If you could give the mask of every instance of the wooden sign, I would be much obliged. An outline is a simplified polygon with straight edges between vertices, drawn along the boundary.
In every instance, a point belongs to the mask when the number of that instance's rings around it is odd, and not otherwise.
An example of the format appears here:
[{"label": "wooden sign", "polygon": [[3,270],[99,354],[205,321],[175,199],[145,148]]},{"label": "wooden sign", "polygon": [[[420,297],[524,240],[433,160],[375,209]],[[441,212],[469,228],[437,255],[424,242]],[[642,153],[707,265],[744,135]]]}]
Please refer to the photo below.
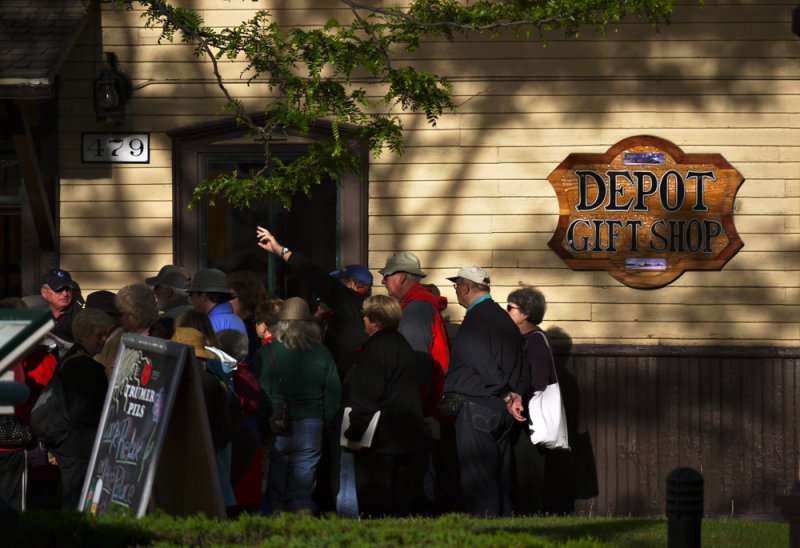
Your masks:
[{"label": "wooden sign", "polygon": [[547,177],[558,195],[560,214],[559,223],[549,245],[573,270],[606,270],[616,279],[629,286],[639,288],[658,288],[670,283],[687,270],[719,270],[743,245],[733,225],[733,200],[744,178],[720,154],[686,154],[671,142],[653,136],[637,136],[620,141],[604,154],[571,154]]},{"label": "wooden sign", "polygon": [[161,507],[169,513],[188,515],[201,511],[210,516],[225,517],[216,465],[199,377],[200,372],[190,347],[156,338],[126,334],[121,341],[82,492],[80,509],[98,516],[115,509],[128,509],[141,518],[150,507]]}]

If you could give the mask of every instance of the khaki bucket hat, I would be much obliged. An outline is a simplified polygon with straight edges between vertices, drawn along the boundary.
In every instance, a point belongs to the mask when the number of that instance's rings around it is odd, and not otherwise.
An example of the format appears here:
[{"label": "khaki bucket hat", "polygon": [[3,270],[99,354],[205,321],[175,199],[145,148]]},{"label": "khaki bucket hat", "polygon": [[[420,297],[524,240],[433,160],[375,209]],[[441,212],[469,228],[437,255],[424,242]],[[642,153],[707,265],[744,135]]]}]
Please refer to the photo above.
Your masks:
[{"label": "khaki bucket hat", "polygon": [[422,277],[428,276],[421,269],[419,260],[417,256],[411,253],[405,252],[392,254],[388,257],[384,268],[378,271],[383,277],[388,276],[397,272],[404,272]]},{"label": "khaki bucket hat", "polygon": [[291,297],[284,302],[278,316],[278,320],[287,321],[315,321],[316,319],[310,312],[307,302],[302,297]]}]

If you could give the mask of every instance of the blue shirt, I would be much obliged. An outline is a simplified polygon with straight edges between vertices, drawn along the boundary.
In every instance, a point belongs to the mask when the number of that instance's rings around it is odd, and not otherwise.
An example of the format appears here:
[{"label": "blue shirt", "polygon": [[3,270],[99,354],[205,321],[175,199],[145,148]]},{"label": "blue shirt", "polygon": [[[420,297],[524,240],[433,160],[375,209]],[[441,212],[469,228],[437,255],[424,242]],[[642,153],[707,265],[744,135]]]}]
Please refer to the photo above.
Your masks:
[{"label": "blue shirt", "polygon": [[233,308],[231,302],[227,302],[216,305],[208,314],[210,320],[215,333],[225,329],[235,329],[247,335],[246,327],[243,321],[233,312]]}]

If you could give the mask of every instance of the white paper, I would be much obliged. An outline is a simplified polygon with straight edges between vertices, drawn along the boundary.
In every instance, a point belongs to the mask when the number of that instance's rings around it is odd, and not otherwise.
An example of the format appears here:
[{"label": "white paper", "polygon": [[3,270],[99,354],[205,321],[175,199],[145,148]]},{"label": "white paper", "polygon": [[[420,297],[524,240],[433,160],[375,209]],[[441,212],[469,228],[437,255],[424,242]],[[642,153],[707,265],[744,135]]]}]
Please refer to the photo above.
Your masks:
[{"label": "white paper", "polygon": [[[373,439],[380,415],[380,409],[374,413],[374,414],[360,442],[361,446],[367,448],[371,447]],[[345,447],[349,440],[343,435],[350,425],[350,413],[353,409],[347,406],[344,410],[340,438],[340,445]]]}]

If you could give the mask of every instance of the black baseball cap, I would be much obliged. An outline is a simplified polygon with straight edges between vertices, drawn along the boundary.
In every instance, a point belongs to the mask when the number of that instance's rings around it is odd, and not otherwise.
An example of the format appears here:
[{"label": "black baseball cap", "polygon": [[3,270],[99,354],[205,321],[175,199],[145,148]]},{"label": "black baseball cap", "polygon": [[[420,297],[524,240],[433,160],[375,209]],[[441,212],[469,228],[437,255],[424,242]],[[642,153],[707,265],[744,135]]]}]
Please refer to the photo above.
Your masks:
[{"label": "black baseball cap", "polygon": [[54,269],[45,273],[42,278],[42,286],[47,285],[54,291],[60,291],[68,287],[73,289],[77,286],[73,281],[69,272],[61,269]]}]

